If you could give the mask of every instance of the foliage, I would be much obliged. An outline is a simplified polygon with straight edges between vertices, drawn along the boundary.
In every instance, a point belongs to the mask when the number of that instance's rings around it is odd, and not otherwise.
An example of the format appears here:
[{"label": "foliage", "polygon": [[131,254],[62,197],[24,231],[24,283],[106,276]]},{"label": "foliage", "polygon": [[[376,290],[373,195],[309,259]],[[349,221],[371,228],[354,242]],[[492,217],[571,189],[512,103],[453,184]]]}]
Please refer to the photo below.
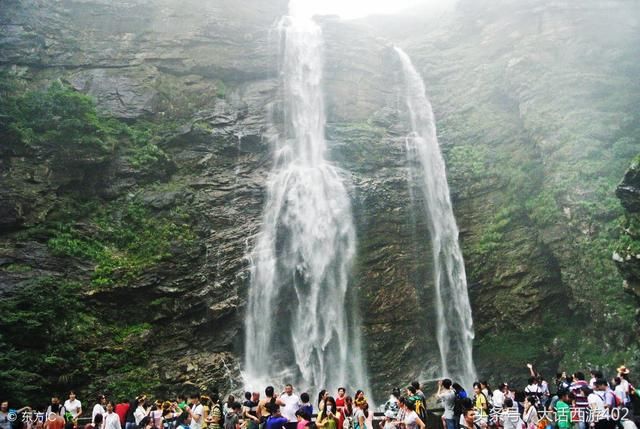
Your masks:
[{"label": "foliage", "polygon": [[91,210],[88,220],[92,226],[91,231],[84,231],[77,227],[73,221],[59,222],[53,232],[53,236],[48,240],[48,245],[54,254],[61,256],[69,256],[83,259],[96,263],[92,283],[96,287],[123,285],[133,280],[147,268],[169,257],[173,245],[190,245],[195,237],[187,222],[188,216],[176,210],[168,217],[154,217],[140,202],[131,201],[120,205],[112,205],[98,206],[90,204]]},{"label": "foliage", "polygon": [[107,116],[98,113],[93,99],[57,81],[44,90],[35,89],[27,91],[22,81],[5,74],[6,79],[0,87],[0,92],[4,97],[0,104],[0,115],[7,123],[6,136],[29,148],[44,147],[50,148],[59,158],[78,158],[89,155],[105,155],[121,149],[133,167],[139,170],[148,170],[154,168],[160,162],[165,162],[169,159],[158,145],[163,135],[175,129],[176,123],[170,120],[157,123],[142,120],[130,125]]},{"label": "foliage", "polygon": [[44,145],[68,148],[79,148],[96,149],[105,153],[113,150],[117,142],[117,137],[126,129],[117,121],[102,117],[97,114],[94,101],[91,97],[75,91],[59,82],[53,82],[46,91],[32,90],[18,96],[13,100],[12,105],[7,113],[12,117],[11,129],[16,132],[24,144],[31,147]]},{"label": "foliage", "polygon": [[[148,355],[140,338],[152,328],[148,323],[128,325],[116,319],[110,320],[98,319],[83,302],[83,288],[80,283],[51,277],[42,277],[25,284],[10,297],[0,301],[0,345],[4,353],[0,356],[0,363],[4,369],[0,374],[0,391],[13,394],[10,400],[16,403],[43,403],[51,392],[63,392],[77,385],[86,384],[97,373],[106,379],[103,385],[111,385],[121,378],[129,379],[129,384],[120,387],[121,394],[129,387],[134,387],[133,380],[145,374],[139,374]],[[138,381],[148,386],[152,379],[144,378]],[[126,391],[130,395],[134,392]]]},{"label": "foliage", "polygon": [[216,83],[216,96],[219,98],[225,98],[227,93],[227,88],[225,84],[222,80],[217,80]]}]

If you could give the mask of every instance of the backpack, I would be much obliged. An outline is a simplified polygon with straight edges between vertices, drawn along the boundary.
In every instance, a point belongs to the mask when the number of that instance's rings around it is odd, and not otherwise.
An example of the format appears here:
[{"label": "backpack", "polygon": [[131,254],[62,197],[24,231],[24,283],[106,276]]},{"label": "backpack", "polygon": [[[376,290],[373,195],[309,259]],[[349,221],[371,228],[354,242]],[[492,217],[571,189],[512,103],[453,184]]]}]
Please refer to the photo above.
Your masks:
[{"label": "backpack", "polygon": [[139,423],[137,426],[138,429],[144,429],[151,419],[150,416],[145,416]]},{"label": "backpack", "polygon": [[415,411],[423,422],[427,421],[426,420],[426,409],[424,404],[421,398],[419,397],[414,401],[415,405]]},{"label": "backpack", "polygon": [[213,405],[212,410],[212,415],[215,408],[219,408],[218,409],[220,416],[219,426],[222,428],[224,428],[225,422],[225,416],[219,403],[217,403]]},{"label": "backpack", "polygon": [[342,429],[354,429],[354,421],[353,417],[346,417],[344,420]]},{"label": "backpack", "polygon": [[225,421],[222,427],[225,429],[234,429],[236,428],[236,424],[238,421],[237,417],[234,420],[234,415],[236,414],[232,411],[226,415],[224,419]]}]

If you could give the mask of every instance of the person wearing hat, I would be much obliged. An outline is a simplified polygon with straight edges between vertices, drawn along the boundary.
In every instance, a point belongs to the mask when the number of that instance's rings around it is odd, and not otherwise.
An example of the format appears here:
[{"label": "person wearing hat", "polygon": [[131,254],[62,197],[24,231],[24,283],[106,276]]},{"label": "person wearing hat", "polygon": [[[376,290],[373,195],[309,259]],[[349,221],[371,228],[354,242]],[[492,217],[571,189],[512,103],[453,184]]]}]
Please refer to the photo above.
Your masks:
[{"label": "person wearing hat", "polygon": [[395,429],[396,427],[393,421],[395,418],[395,414],[392,410],[388,410],[384,412],[384,420],[380,422],[379,427],[380,425],[380,429]]},{"label": "person wearing hat", "polygon": [[629,380],[629,376],[630,370],[625,366],[623,365],[616,369],[621,380],[622,388],[627,393],[628,403],[625,403],[625,407],[631,408],[632,404],[633,398],[636,394],[636,390]]}]

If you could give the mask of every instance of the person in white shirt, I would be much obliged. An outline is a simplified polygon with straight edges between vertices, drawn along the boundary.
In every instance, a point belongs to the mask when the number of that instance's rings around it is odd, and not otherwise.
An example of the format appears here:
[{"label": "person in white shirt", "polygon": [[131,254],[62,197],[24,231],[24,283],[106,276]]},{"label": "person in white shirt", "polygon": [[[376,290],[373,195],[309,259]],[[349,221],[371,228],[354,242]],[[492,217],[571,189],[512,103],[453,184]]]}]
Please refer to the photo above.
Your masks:
[{"label": "person in white shirt", "polygon": [[140,423],[149,413],[149,409],[148,411],[145,407],[146,397],[147,396],[143,395],[136,398],[136,400],[137,406],[135,411],[134,412],[134,417],[136,426],[140,425]]},{"label": "person in white shirt", "polygon": [[508,391],[508,384],[502,382],[498,387],[493,393],[492,398],[492,404],[494,408],[501,409],[502,407]]},{"label": "person in white shirt", "polygon": [[99,395],[97,399],[97,403],[94,406],[92,412],[92,416],[91,421],[95,423],[95,419],[96,415],[100,414],[103,415],[106,413],[105,406],[107,401],[105,395]]},{"label": "person in white shirt", "polygon": [[525,389],[524,391],[526,396],[532,396],[536,398],[537,399],[537,403],[540,404],[541,403],[542,395],[542,390],[538,383],[537,379],[534,377],[530,377],[528,381],[528,385]]},{"label": "person in white shirt", "polygon": [[593,420],[596,424],[602,421],[606,420],[607,416],[606,417],[605,406],[603,399],[597,394],[593,391],[591,391],[587,398],[591,412]]},{"label": "person in white shirt", "polygon": [[82,405],[80,401],[76,398],[76,394],[74,391],[70,391],[69,395],[69,399],[65,400],[64,406],[65,410],[70,413],[75,421],[82,413]]},{"label": "person in white shirt", "polygon": [[287,384],[284,391],[280,397],[284,404],[281,411],[282,416],[288,419],[289,422],[298,422],[295,414],[301,406],[300,398],[295,394],[293,392],[293,388],[291,384]]},{"label": "person in white shirt", "polygon": [[109,401],[106,405],[106,412],[103,417],[104,422],[103,423],[102,429],[122,429],[119,416],[114,411],[115,406],[114,406],[113,402]]},{"label": "person in white shirt", "polygon": [[60,416],[64,416],[64,415],[66,411],[62,405],[60,403],[59,398],[57,395],[53,395],[51,399],[51,403],[47,408],[45,414],[45,418],[47,418],[52,412],[53,407],[59,411],[55,413]]},{"label": "person in white shirt", "polygon": [[192,429],[202,429],[202,424],[204,411],[204,407],[200,402],[200,395],[197,393],[190,395],[190,404],[192,404],[184,409],[187,411],[191,419],[189,427]]}]

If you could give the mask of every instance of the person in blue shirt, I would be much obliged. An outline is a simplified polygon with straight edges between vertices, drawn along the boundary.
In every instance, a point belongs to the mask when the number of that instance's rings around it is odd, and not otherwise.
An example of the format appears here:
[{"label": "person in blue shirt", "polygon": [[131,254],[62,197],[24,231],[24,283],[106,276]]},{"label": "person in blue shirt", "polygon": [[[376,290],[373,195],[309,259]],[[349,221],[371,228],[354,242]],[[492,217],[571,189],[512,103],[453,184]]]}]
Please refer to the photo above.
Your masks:
[{"label": "person in blue shirt", "polygon": [[280,406],[276,402],[275,398],[272,398],[270,402],[266,405],[266,409],[269,411],[270,415],[265,422],[264,429],[283,429],[284,425],[288,423],[288,419],[282,416],[280,410]]},{"label": "person in blue shirt", "polygon": [[313,413],[313,406],[310,402],[310,397],[308,393],[304,392],[300,396],[302,403],[300,410],[304,412],[310,418]]}]

